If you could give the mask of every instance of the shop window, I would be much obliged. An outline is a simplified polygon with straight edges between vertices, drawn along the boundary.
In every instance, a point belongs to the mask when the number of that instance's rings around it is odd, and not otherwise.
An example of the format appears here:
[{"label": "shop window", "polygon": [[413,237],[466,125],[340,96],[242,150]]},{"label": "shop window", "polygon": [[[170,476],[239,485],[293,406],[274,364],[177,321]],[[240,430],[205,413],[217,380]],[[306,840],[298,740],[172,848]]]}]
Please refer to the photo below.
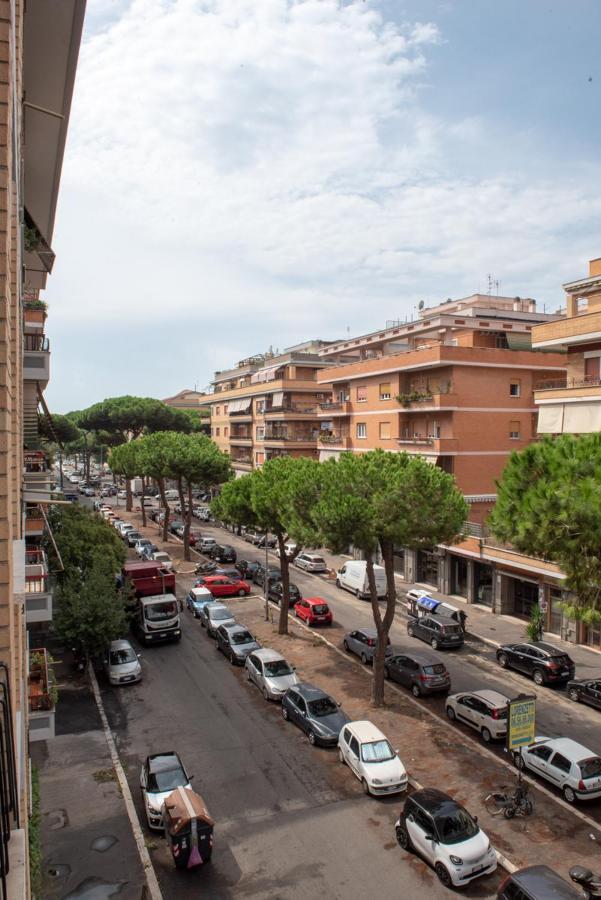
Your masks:
[{"label": "shop window", "polygon": [[380,439],[390,439],[391,435],[390,430],[390,422],[379,422],[379,435]]},{"label": "shop window", "polygon": [[518,381],[514,381],[510,383],[510,388],[509,392],[511,397],[520,397],[521,393],[521,383]]},{"label": "shop window", "polygon": [[391,383],[381,383],[379,386],[379,400],[389,400],[391,397]]},{"label": "shop window", "polygon": [[356,398],[357,402],[363,402],[367,401],[367,386],[360,386],[356,388]]},{"label": "shop window", "polygon": [[520,439],[520,421],[510,421],[509,426],[509,435],[510,439]]},{"label": "shop window", "polygon": [[367,430],[366,423],[357,423],[356,428],[356,437],[359,439],[367,439]]}]

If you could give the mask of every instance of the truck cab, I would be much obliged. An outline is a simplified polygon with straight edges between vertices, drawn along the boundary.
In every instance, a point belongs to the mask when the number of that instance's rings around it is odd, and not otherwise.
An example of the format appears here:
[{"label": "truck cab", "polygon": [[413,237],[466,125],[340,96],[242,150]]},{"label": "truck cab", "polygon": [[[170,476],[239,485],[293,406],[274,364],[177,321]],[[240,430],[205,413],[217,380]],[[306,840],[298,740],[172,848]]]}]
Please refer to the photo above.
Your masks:
[{"label": "truck cab", "polygon": [[172,594],[162,594],[139,598],[137,602],[136,629],[141,640],[146,644],[157,643],[169,641],[179,641],[181,637],[179,606],[177,599]]}]

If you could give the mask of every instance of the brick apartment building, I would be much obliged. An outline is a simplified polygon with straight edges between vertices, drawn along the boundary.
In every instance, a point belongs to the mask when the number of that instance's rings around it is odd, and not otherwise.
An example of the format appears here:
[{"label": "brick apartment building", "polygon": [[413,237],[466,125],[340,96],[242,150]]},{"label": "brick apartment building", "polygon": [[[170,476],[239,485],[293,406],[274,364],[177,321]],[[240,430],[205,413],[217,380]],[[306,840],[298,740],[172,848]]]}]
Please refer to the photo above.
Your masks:
[{"label": "brick apartment building", "polygon": [[85,8],[85,0],[14,0],[0,3],[0,82],[0,361],[0,695],[2,699],[0,772],[3,788],[0,794],[0,882],[10,900],[30,897],[26,830],[30,804],[29,741],[52,735],[54,715],[50,698],[47,658],[44,649],[34,654],[37,638],[29,634],[49,621],[53,613],[45,556],[39,545],[45,525],[44,510],[51,496],[48,464],[37,435],[38,409],[46,416],[43,392],[48,381],[50,350],[45,331],[46,309],[39,295],[55,260],[51,244],[65,141]]}]

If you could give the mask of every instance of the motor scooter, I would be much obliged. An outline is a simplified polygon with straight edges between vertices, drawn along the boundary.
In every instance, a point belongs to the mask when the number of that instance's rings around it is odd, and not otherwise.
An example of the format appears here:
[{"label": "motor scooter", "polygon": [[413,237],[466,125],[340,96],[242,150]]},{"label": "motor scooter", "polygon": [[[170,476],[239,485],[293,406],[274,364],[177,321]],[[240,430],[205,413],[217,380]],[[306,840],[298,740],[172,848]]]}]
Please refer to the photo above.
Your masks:
[{"label": "motor scooter", "polygon": [[591,869],[578,865],[572,867],[569,871],[569,875],[572,881],[577,884],[582,888],[584,897],[588,900],[595,900],[595,898],[601,898],[601,874],[592,872]]}]

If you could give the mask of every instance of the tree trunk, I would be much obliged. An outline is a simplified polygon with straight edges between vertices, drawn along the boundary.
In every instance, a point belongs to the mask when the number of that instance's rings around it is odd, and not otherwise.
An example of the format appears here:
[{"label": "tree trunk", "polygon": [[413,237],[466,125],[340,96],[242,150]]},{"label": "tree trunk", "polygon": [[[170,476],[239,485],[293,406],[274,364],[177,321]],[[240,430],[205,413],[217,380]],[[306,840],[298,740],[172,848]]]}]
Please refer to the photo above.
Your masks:
[{"label": "tree trunk", "polygon": [[182,476],[179,476],[177,480],[178,491],[180,502],[182,519],[184,522],[183,545],[184,553],[184,559],[190,562],[189,532],[186,526],[187,516],[186,511],[186,507]]},{"label": "tree trunk", "polygon": [[192,507],[193,503],[192,492],[193,491],[192,484],[189,480],[187,484],[188,488],[188,508],[185,519],[185,534],[189,544],[189,540],[192,522]]},{"label": "tree trunk", "polygon": [[278,545],[280,556],[280,565],[282,576],[283,594],[279,613],[278,634],[288,634],[289,591],[289,562],[285,552],[285,537],[281,531],[276,532]]},{"label": "tree trunk", "polygon": [[386,652],[390,630],[396,609],[396,588],[395,584],[392,548],[392,542],[382,540],[380,543],[386,575],[387,586],[386,609],[383,619],[377,595],[377,589],[375,580],[373,555],[370,551],[366,556],[367,562],[367,572],[374,622],[378,636],[376,650],[373,660],[373,680],[372,684],[371,705],[376,708],[384,705],[384,675]]},{"label": "tree trunk", "polygon": [[162,540],[166,542],[168,539],[168,533],[170,509],[165,494],[165,490],[164,477],[156,480],[157,482],[164,511],[164,518],[162,528]]},{"label": "tree trunk", "polygon": [[147,522],[146,521],[146,509],[144,503],[146,487],[146,480],[145,476],[141,476],[142,488],[141,506],[142,520],[143,527],[146,527]]},{"label": "tree trunk", "polygon": [[132,499],[131,480],[126,473],[125,477],[126,491],[126,511],[131,513],[133,504]]}]

